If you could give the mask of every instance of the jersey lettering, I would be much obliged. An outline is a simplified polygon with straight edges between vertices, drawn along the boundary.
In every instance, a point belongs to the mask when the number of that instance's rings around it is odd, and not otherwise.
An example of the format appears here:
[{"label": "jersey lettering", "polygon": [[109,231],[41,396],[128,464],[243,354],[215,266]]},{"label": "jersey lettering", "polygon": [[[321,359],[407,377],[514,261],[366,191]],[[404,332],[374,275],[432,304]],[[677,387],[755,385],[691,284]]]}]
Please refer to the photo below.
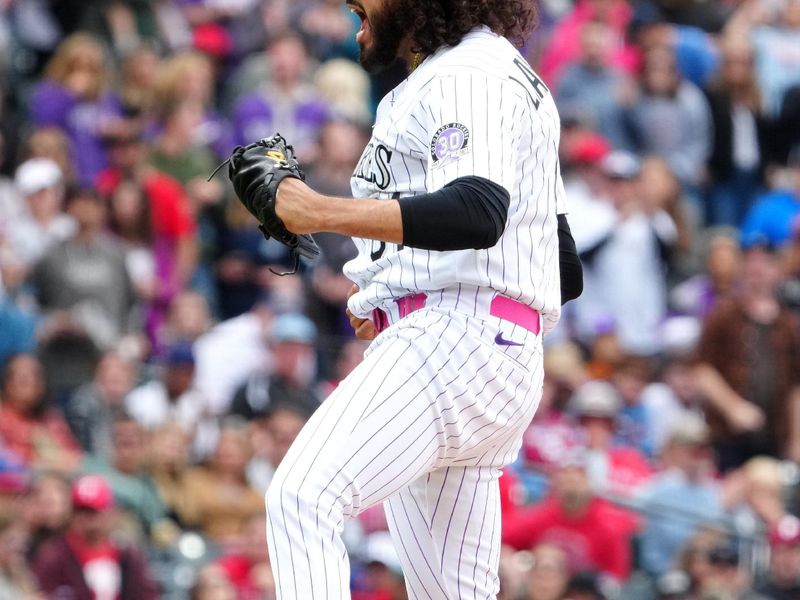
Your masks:
[{"label": "jersey lettering", "polygon": [[525,87],[527,92],[531,99],[535,108],[538,110],[542,99],[549,90],[543,82],[533,71],[527,62],[519,58],[515,58],[513,62],[521,71],[533,89],[535,96],[531,94],[531,92],[526,85]]},{"label": "jersey lettering", "polygon": [[372,141],[366,148],[355,170],[355,177],[376,185],[379,189],[384,190],[390,185],[391,179],[391,171],[389,166],[392,155],[392,151],[382,144],[376,144]]}]

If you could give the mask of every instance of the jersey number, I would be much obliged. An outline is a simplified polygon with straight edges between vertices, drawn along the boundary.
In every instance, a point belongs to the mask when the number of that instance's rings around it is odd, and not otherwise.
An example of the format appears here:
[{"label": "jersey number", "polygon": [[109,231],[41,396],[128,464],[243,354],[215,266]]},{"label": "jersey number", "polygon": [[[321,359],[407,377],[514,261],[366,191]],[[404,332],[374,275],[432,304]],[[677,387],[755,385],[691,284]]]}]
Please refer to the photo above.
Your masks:
[{"label": "jersey number", "polygon": [[[373,262],[377,260],[382,257],[385,252],[386,248],[386,244],[384,241],[380,241],[377,249],[372,251],[370,255]],[[400,198],[400,192],[396,192],[392,195],[392,199],[396,200]],[[398,252],[404,248],[403,244],[397,246]]]}]

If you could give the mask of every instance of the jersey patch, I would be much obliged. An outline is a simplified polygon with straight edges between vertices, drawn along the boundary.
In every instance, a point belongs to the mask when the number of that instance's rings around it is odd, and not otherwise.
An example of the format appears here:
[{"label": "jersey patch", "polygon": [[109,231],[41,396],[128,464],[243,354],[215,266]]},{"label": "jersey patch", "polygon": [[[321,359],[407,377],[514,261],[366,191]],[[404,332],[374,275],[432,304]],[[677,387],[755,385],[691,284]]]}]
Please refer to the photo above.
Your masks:
[{"label": "jersey patch", "polygon": [[439,128],[435,134],[430,145],[431,155],[434,166],[438,166],[449,160],[458,160],[469,152],[469,142],[470,134],[469,130],[465,125],[458,123],[449,123]]}]

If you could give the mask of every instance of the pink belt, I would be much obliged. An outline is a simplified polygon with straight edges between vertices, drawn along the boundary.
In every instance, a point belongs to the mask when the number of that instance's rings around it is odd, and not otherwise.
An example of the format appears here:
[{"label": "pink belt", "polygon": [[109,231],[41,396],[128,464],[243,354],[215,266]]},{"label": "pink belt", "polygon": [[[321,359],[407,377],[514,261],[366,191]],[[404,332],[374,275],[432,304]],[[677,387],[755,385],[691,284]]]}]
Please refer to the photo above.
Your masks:
[{"label": "pink belt", "polygon": [[[498,295],[491,300],[489,314],[513,323],[535,334],[540,333],[541,321],[539,312],[532,308],[520,302],[504,296]],[[398,306],[398,314],[401,319],[415,311],[425,307],[427,296],[424,292],[395,299],[395,302]],[[380,333],[391,325],[387,313],[381,309],[373,309],[372,318],[376,331]]]}]

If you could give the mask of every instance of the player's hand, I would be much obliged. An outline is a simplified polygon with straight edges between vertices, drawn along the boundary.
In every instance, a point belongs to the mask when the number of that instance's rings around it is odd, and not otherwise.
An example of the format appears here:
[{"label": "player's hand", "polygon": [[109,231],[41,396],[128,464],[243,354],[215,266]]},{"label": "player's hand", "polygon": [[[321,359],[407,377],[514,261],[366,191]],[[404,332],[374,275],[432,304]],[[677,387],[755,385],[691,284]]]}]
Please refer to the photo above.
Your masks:
[{"label": "player's hand", "polygon": [[[369,341],[373,340],[377,334],[373,322],[369,319],[363,319],[353,315],[349,308],[345,310],[348,318],[357,338],[362,340]],[[347,295],[348,300],[353,295],[359,291],[358,285],[353,285]]]},{"label": "player's hand", "polygon": [[762,410],[754,404],[743,399],[741,402],[737,403],[727,416],[728,423],[733,430],[737,433],[755,432],[759,430],[764,426],[766,419]]}]

